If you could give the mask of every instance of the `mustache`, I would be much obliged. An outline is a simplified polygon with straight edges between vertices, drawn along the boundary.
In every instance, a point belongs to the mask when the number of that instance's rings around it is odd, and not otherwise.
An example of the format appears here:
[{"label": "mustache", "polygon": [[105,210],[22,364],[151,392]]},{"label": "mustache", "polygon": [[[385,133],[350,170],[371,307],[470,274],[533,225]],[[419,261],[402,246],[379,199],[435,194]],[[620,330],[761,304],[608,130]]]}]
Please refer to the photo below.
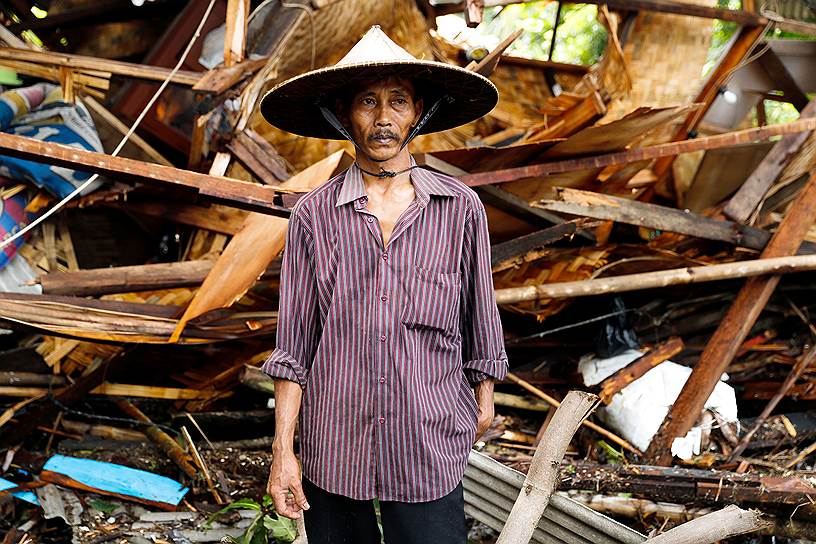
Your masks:
[{"label": "mustache", "polygon": [[380,129],[368,136],[367,141],[373,141],[378,139],[387,138],[398,140],[399,136],[395,133],[387,129]]}]

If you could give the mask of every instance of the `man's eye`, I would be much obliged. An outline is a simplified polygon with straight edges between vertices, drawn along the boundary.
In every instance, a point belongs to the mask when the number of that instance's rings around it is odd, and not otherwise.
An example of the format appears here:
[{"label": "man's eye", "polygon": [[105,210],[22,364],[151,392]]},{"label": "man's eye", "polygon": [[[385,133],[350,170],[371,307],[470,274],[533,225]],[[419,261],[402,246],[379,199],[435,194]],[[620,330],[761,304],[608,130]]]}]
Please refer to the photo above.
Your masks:
[{"label": "man's eye", "polygon": [[375,100],[371,98],[365,98],[361,101],[366,105],[373,105],[375,104]]},{"label": "man's eye", "polygon": [[398,105],[404,105],[408,102],[406,100],[401,98],[398,98],[393,101],[393,102]]}]

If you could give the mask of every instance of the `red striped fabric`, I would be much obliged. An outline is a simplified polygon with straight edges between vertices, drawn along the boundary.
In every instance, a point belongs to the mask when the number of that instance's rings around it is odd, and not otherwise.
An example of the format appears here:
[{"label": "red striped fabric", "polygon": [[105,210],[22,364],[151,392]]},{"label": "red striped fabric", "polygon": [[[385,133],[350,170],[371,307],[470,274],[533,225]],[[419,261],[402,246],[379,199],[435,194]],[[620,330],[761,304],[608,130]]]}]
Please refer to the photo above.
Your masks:
[{"label": "red striped fabric", "polygon": [[266,360],[262,369],[271,376],[299,382],[304,391],[300,417],[300,450],[304,476],[325,490],[352,498],[420,502],[437,499],[449,493],[461,480],[474,438],[478,409],[470,384],[489,376],[502,380],[508,369],[499,314],[495,302],[490,265],[490,248],[485,210],[476,193],[456,179],[419,168],[410,172],[416,198],[397,221],[386,248],[377,218],[366,210],[367,199],[360,169],[356,165],[298,200],[292,211],[282,265],[276,350]]}]

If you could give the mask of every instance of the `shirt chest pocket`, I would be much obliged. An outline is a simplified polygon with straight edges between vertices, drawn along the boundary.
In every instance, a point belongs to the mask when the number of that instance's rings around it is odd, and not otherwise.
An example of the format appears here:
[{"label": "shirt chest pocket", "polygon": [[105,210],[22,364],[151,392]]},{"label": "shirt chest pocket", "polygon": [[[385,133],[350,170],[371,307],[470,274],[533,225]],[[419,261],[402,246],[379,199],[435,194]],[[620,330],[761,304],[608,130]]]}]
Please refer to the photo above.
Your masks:
[{"label": "shirt chest pocket", "polygon": [[436,329],[451,334],[455,331],[458,321],[458,314],[461,284],[461,276],[459,272],[448,273],[428,270],[415,265],[407,285],[408,289],[405,306],[402,313],[402,323],[409,328],[425,328]]}]

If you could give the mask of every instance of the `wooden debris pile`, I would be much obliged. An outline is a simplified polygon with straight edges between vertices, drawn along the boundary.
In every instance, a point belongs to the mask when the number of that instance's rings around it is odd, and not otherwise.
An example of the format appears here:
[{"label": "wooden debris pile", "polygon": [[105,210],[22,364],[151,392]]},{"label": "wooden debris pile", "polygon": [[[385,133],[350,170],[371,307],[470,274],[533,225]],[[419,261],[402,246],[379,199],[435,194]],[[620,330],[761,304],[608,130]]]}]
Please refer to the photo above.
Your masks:
[{"label": "wooden debris pile", "polygon": [[[554,477],[559,490],[531,529],[533,542],[633,542],[733,504],[762,511],[764,535],[816,541],[815,484],[809,476],[816,450],[813,271],[816,267],[816,112],[813,41],[778,39],[779,31],[816,37],[809,14],[780,2],[775,12],[750,1],[737,11],[711,1],[654,0],[590,2],[605,33],[604,55],[592,66],[516,57],[507,52],[520,30],[483,55],[436,29],[437,16],[463,12],[472,27],[489,15],[479,2],[335,0],[164,2],[53,2],[0,6],[0,86],[16,95],[0,94],[0,228],[5,241],[36,220],[37,227],[3,248],[0,262],[0,376],[0,527],[5,543],[71,540],[84,542],[211,541],[245,532],[267,516],[294,539],[297,530],[274,517],[263,497],[274,425],[273,382],[258,369],[274,346],[279,271],[290,209],[300,196],[351,165],[354,150],[348,142],[306,139],[276,130],[259,118],[257,101],[274,83],[336,61],[375,23],[414,56],[453,63],[490,77],[502,94],[495,111],[468,126],[416,138],[410,149],[421,166],[457,177],[477,192],[488,212],[496,293],[512,372],[496,391],[497,418],[475,448],[466,479],[467,511],[484,542],[495,542],[560,403],[574,388],[599,394],[602,404],[566,444]],[[104,151],[42,133],[52,98],[81,119]],[[710,52],[714,20],[736,27],[720,51]],[[797,119],[771,124],[766,102],[797,109]],[[67,197],[37,177],[45,174],[69,181],[79,194]],[[631,530],[590,512],[574,502],[628,523]],[[207,517],[243,497],[237,512]],[[123,478],[156,485],[117,487]],[[22,175],[19,164],[48,165]]]}]

